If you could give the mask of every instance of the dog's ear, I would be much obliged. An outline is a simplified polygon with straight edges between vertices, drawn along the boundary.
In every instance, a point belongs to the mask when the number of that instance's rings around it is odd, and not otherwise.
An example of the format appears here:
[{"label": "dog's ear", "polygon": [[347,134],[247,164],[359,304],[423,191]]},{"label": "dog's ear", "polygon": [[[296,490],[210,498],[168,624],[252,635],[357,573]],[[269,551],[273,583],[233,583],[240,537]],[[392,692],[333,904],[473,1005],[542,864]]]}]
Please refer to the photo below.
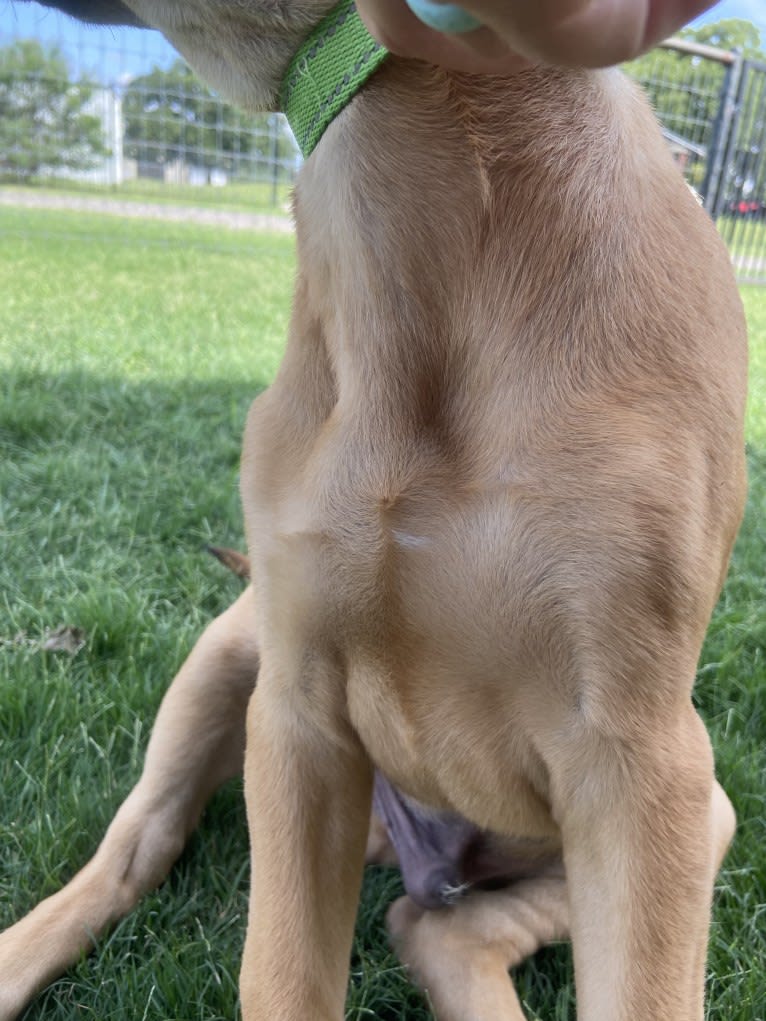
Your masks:
[{"label": "dog's ear", "polygon": [[206,546],[207,551],[214,556],[226,567],[239,577],[248,580],[250,579],[250,565],[249,558],[238,551],[224,547]]},{"label": "dog's ear", "polygon": [[105,25],[147,27],[121,0],[75,0],[38,0],[43,6],[61,11],[81,21],[98,25]]}]

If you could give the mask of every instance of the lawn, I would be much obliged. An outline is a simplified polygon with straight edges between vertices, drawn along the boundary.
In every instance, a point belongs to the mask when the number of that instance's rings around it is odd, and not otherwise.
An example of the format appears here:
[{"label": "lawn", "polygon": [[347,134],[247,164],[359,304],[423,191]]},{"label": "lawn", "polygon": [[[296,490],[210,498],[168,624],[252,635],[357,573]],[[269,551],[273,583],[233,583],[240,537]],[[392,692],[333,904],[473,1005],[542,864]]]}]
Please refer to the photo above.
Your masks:
[{"label": "lawn", "polygon": [[[240,586],[201,550],[207,542],[242,543],[237,488],[239,437],[249,401],[274,375],[285,335],[294,267],[292,239],[70,214],[1,210],[0,215],[0,767],[0,928],[63,883],[91,853],[118,804],[137,778],[149,729],[162,692],[205,623],[232,600]],[[698,701],[715,741],[719,775],[736,804],[740,820],[738,837],[718,883],[711,948],[708,1018],[718,1021],[763,1021],[766,1016],[766,817],[764,802],[766,647],[764,584],[766,547],[766,288],[742,290],[751,329],[753,356],[748,431],[751,483],[749,507],[730,575],[699,665]],[[26,1021],[81,1018],[204,1021],[236,1017],[236,978],[246,916],[247,841],[240,785],[235,781],[216,797],[172,877],[86,959],[35,1001]],[[367,878],[352,966],[348,1019],[425,1021],[430,1016],[384,944],[381,918],[399,883],[392,872],[372,869]],[[569,949],[549,948],[516,974],[530,1018],[558,1021],[574,1018]],[[64,624],[84,629],[88,642],[76,656],[39,651],[40,636]]]},{"label": "lawn", "polygon": [[62,178],[43,177],[19,184],[4,180],[0,181],[0,188],[5,191],[17,190],[25,194],[31,192],[61,195],[80,195],[148,203],[168,204],[239,211],[272,213],[280,211],[289,205],[292,186],[280,180],[240,183],[234,182],[222,187],[207,185],[178,185],[142,178],[126,181],[119,185],[105,185]]},{"label": "lawn", "polygon": [[739,271],[739,279],[752,278],[759,281],[766,279],[766,222],[739,217],[723,216],[718,221],[718,227],[729,247]]}]

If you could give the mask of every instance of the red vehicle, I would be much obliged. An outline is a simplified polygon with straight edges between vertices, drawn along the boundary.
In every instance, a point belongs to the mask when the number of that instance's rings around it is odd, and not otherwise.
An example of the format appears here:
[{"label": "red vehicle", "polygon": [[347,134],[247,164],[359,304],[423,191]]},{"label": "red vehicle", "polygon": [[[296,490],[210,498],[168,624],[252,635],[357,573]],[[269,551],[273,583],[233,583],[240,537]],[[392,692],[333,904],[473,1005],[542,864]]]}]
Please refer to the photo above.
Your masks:
[{"label": "red vehicle", "polygon": [[751,218],[763,218],[766,214],[766,204],[760,201],[751,199],[742,199],[730,203],[729,210],[736,215]]}]

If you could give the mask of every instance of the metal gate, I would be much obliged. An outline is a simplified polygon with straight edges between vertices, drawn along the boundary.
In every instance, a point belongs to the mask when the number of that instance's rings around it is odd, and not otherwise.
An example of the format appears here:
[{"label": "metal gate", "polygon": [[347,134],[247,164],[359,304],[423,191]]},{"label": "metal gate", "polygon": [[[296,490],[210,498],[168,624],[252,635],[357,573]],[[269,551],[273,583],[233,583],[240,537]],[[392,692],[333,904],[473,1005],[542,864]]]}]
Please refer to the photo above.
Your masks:
[{"label": "metal gate", "polygon": [[766,63],[737,59],[728,70],[726,95],[722,106],[719,149],[722,155],[712,173],[704,196],[706,208],[710,211],[729,246],[739,279],[743,282],[766,283]]},{"label": "metal gate", "polygon": [[672,39],[635,67],[635,75],[648,93],[663,127],[665,136],[690,185],[697,191],[729,248],[738,278],[742,283],[766,284],[766,63],[686,40]]}]

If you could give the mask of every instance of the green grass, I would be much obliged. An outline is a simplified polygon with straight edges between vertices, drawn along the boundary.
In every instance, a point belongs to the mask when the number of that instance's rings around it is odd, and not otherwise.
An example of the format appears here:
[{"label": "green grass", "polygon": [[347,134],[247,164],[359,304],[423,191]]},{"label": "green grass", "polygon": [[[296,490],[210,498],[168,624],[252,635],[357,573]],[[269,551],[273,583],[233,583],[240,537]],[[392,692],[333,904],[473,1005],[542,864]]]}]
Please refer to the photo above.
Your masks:
[{"label": "green grass", "polygon": [[[207,541],[241,544],[237,483],[239,438],[249,400],[272,378],[283,346],[294,269],[292,239],[61,213],[0,211],[0,641],[0,928],[63,883],[90,854],[121,799],[137,778],[151,722],[166,685],[203,626],[239,592],[239,583],[201,552]],[[718,1021],[762,1021],[766,1016],[766,854],[765,757],[766,623],[764,581],[766,546],[766,290],[744,289],[753,349],[748,429],[751,487],[747,516],[700,666],[698,701],[713,735],[720,777],[735,802],[741,820],[736,844],[719,879],[711,947],[708,1018]],[[218,794],[170,880],[28,1010],[27,1021],[80,1018],[205,1021],[236,1016],[236,979],[246,916],[247,841],[240,786],[235,781]],[[421,998],[410,988],[382,938],[382,914],[399,887],[393,873],[374,869],[366,880],[350,983],[348,1018],[423,1021],[430,1017]],[[545,950],[515,976],[530,1016],[556,1021],[574,1018],[569,949]],[[23,631],[31,640],[64,623],[85,628],[89,642],[75,658],[43,653],[12,638]]]},{"label": "green grass", "polygon": [[766,222],[751,220],[741,217],[723,216],[717,222],[718,228],[725,239],[734,260],[752,259],[757,261],[757,278],[761,280],[766,274]]}]

